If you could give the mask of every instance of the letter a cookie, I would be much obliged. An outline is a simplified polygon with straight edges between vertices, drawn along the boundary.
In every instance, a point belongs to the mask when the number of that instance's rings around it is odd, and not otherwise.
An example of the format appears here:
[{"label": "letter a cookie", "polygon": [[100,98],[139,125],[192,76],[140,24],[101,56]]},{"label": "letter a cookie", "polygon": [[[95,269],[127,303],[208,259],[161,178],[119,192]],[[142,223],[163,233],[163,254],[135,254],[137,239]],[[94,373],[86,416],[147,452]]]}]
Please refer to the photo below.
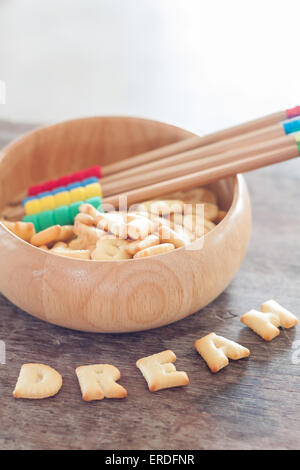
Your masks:
[{"label": "letter a cookie", "polygon": [[194,345],[196,349],[201,356],[205,361],[212,372],[216,373],[217,372],[229,364],[228,358],[236,360],[250,356],[250,351],[246,348],[233,341],[227,339],[214,333],[211,333],[194,342]]}]

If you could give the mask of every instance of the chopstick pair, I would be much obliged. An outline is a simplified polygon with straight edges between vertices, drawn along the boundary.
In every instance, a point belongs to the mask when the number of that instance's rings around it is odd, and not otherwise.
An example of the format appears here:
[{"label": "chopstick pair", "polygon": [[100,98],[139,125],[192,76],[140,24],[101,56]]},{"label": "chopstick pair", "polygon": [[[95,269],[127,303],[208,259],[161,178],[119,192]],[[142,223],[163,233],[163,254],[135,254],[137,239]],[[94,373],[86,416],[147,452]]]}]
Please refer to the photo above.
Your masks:
[{"label": "chopstick pair", "polygon": [[[201,184],[207,184],[220,178],[292,158],[299,156],[299,134],[291,134],[300,130],[300,119],[293,119],[300,115],[300,106],[291,109],[280,112],[203,137],[195,136],[115,163],[102,167],[102,178],[101,183],[105,197],[104,201],[117,205],[119,195],[128,197],[128,203],[132,203],[166,194],[177,190],[188,189]],[[50,181],[46,184],[52,184],[57,182]]]},{"label": "chopstick pair", "polygon": [[222,164],[222,165],[260,154],[264,154],[286,148],[290,146],[295,147],[296,141],[300,137],[300,133],[287,135],[273,140],[264,141],[243,147],[225,151],[217,154],[213,153],[203,154],[203,148],[197,149],[192,151],[192,159],[185,153],[179,154],[168,159],[172,161],[170,165],[166,166],[158,161],[152,171],[149,171],[149,164],[143,165],[137,168],[140,170],[138,174],[130,174],[130,170],[120,173],[118,178],[115,181],[107,182],[104,178],[102,182],[102,188],[106,197],[132,190],[144,186],[190,174],[194,172],[199,172]]},{"label": "chopstick pair", "polygon": [[[265,142],[253,145],[243,150],[239,149],[214,156],[180,164],[176,166],[165,169],[162,177],[162,170],[146,173],[142,178],[140,174],[137,180],[131,181],[129,185],[124,180],[123,187],[128,187],[123,193],[121,189],[121,183],[119,182],[118,194],[105,197],[104,202],[117,207],[121,198],[126,196],[128,205],[148,199],[152,199],[170,193],[180,190],[187,190],[202,185],[211,183],[220,179],[256,169],[298,157],[300,154],[300,133],[296,133],[291,135],[282,137],[271,142]],[[158,178],[164,178],[164,180],[159,182]],[[178,170],[182,174],[178,176]]]},{"label": "chopstick pair", "polygon": [[[286,110],[282,111],[223,130],[202,137],[196,136],[179,141],[151,151],[125,159],[109,165],[102,167],[102,174],[104,178],[109,177],[110,181],[114,180],[114,176],[123,171],[131,169],[136,172],[137,167],[173,156],[177,154],[190,151],[194,149],[198,151],[200,147],[205,147],[204,154],[208,149],[209,145],[213,153],[221,149],[224,144],[233,145],[239,147],[247,145],[248,138],[253,143],[276,138],[300,130],[299,126],[295,125],[292,119],[300,116],[300,105]],[[170,162],[165,164],[168,166]]]}]

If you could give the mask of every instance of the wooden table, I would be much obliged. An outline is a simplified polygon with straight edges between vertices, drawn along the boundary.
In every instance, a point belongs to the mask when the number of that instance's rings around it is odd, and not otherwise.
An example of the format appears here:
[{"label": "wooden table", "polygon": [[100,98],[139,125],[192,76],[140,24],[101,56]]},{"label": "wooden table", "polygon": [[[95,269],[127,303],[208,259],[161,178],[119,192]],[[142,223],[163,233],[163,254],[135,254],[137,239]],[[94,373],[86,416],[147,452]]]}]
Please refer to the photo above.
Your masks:
[{"label": "wooden table", "polygon": [[[72,331],[48,324],[31,317],[0,296],[0,339],[6,342],[6,365],[0,365],[0,449],[277,449],[300,448],[300,353],[292,348],[293,342],[300,338],[300,329],[283,330],[278,338],[268,344],[240,323],[239,316],[251,308],[258,308],[263,301],[273,297],[299,316],[300,270],[300,166],[297,160],[247,175],[253,208],[253,234],[248,254],[237,277],[219,298],[200,312],[175,324],[155,330],[133,334],[92,334]],[[112,363],[121,370],[121,384],[128,389],[127,400],[106,400],[86,404],[82,400],[74,370],[79,364]],[[21,365],[25,362],[41,362],[54,366],[63,376],[63,387],[56,397],[42,401],[16,400],[11,396]],[[141,374],[135,365],[137,359],[169,348],[177,354],[177,369],[187,371],[191,384],[185,388],[150,393]],[[193,347],[194,340],[212,331],[237,341],[251,349],[250,359],[234,362],[217,374],[212,374]],[[0,126],[0,147],[30,127],[2,122]]]}]

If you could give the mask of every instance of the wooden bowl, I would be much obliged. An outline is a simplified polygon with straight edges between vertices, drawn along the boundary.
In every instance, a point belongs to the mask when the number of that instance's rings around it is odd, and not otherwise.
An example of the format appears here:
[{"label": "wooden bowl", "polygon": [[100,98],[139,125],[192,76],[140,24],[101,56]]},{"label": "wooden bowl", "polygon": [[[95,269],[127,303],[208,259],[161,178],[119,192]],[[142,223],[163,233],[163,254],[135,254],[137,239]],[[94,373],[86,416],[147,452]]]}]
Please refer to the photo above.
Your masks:
[{"label": "wooden bowl", "polygon": [[[204,245],[192,250],[181,248],[165,254],[143,259],[116,261],[88,261],[61,257],[34,247],[12,234],[0,222],[0,291],[14,304],[34,316],[54,324],[74,329],[95,332],[127,332],[150,329],[177,321],[201,309],[217,297],[228,285],[240,267],[248,245],[251,222],[251,213],[247,187],[241,175],[218,182],[213,185],[223,208],[229,211],[224,220],[205,236]],[[36,130],[8,146],[0,153],[0,213],[7,204],[31,185],[98,164],[103,165],[192,136],[191,132],[164,123],[130,117],[96,117],[70,121]]]}]

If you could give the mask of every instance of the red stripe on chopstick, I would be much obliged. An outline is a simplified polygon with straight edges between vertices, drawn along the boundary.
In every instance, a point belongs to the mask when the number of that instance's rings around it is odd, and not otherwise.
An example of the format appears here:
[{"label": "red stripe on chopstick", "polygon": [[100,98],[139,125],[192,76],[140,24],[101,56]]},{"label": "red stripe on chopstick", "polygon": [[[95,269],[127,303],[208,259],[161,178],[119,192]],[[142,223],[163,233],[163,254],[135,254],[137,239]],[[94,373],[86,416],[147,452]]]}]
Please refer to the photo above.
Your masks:
[{"label": "red stripe on chopstick", "polygon": [[56,180],[51,180],[39,185],[31,186],[28,191],[28,196],[34,196],[42,192],[48,191],[52,191],[54,189],[58,187],[67,185],[74,182],[79,182],[86,178],[91,177],[96,177],[100,179],[102,176],[102,171],[100,166],[95,166],[85,170],[76,172],[70,175],[66,175]]},{"label": "red stripe on chopstick", "polygon": [[285,111],[286,113],[287,118],[290,119],[296,117],[300,115],[300,106],[296,106],[296,107],[289,109]]}]

